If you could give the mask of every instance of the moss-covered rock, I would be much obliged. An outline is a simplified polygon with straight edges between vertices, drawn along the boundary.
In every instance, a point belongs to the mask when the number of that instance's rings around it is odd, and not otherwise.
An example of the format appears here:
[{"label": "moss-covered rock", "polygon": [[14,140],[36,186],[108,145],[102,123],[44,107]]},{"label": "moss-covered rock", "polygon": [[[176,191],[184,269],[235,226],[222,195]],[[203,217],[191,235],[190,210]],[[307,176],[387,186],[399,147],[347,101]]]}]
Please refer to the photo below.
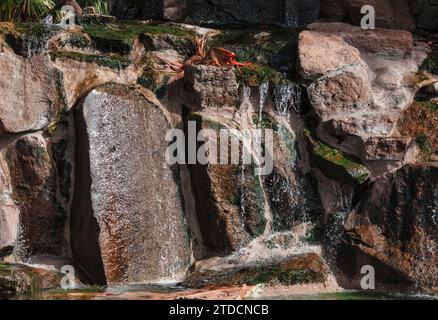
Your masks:
[{"label": "moss-covered rock", "polygon": [[42,23],[29,22],[27,23],[16,23],[11,31],[11,29],[6,30],[2,29],[5,34],[5,39],[9,46],[13,49],[16,54],[29,58],[36,54],[43,52],[46,50],[49,39],[62,30],[59,26],[49,25]]},{"label": "moss-covered rock", "polygon": [[77,52],[65,51],[57,51],[55,52],[51,52],[50,55],[52,60],[61,59],[69,59],[79,61],[81,62],[94,63],[101,67],[107,67],[113,69],[120,70],[125,69],[131,64],[131,60],[127,58],[116,56],[112,56],[93,54],[89,54]]},{"label": "moss-covered rock", "polygon": [[370,172],[367,167],[360,163],[359,160],[349,156],[338,150],[327,145],[322,142],[314,140],[308,132],[306,132],[306,139],[308,143],[312,159],[317,166],[324,172],[326,176],[335,180],[351,185],[362,184],[367,180],[370,175]]},{"label": "moss-covered rock", "polygon": [[12,264],[0,264],[0,298],[11,298],[17,295],[33,295],[43,290],[59,288],[63,275],[57,272],[34,268],[22,265]]},{"label": "moss-covered rock", "polygon": [[317,283],[321,283],[325,282],[327,276],[327,272],[319,257],[315,254],[306,254],[288,258],[282,261],[277,262],[263,263],[217,270],[209,270],[195,271],[188,276],[183,283],[184,286],[191,288],[219,287],[249,285],[265,284],[278,285],[291,285]]}]

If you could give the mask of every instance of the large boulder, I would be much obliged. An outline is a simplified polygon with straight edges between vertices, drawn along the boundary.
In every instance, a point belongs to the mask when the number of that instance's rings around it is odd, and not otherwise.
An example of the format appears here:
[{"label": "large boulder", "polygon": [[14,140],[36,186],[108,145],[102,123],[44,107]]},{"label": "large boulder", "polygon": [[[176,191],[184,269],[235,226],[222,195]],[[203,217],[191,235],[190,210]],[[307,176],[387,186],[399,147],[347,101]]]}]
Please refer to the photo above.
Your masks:
[{"label": "large boulder", "polygon": [[344,224],[344,241],[338,256],[338,264],[349,279],[348,283],[359,286],[361,276],[360,271],[363,265],[372,265],[376,270],[376,289],[388,289],[392,286],[426,291],[436,289],[438,282],[438,252],[437,248],[438,234],[438,222],[437,218],[438,206],[437,198],[438,188],[438,167],[434,165],[416,165],[404,167],[395,173],[389,174],[379,179],[361,192],[359,203],[355,211],[348,216]]},{"label": "large boulder", "polygon": [[72,215],[72,239],[73,253],[77,264],[93,282],[107,282],[111,284],[154,282],[166,280],[178,280],[187,269],[190,256],[190,243],[187,236],[178,169],[166,164],[165,153],[168,144],[165,140],[167,131],[171,128],[162,111],[156,106],[151,104],[139,93],[123,85],[109,84],[97,88],[89,93],[75,115],[77,136],[76,153],[76,189]]},{"label": "large boulder", "polygon": [[186,103],[190,106],[191,110],[198,110],[208,108],[218,108],[237,107],[238,99],[238,90],[239,86],[236,79],[236,76],[233,70],[227,67],[219,67],[200,65],[194,65],[186,68],[185,76],[184,80],[186,89],[188,93],[186,96],[187,100]]},{"label": "large boulder", "polygon": [[305,31],[300,34],[299,41],[299,63],[301,76],[309,81],[313,81],[308,88],[311,103],[316,113],[326,126],[330,121],[330,126],[337,135],[355,135],[365,138],[372,136],[388,136],[395,133],[395,123],[402,113],[412,102],[418,88],[417,83],[419,65],[426,56],[421,54],[414,50],[412,33],[402,31],[378,29],[374,30],[366,30],[343,23],[317,23],[309,25],[310,31]]}]

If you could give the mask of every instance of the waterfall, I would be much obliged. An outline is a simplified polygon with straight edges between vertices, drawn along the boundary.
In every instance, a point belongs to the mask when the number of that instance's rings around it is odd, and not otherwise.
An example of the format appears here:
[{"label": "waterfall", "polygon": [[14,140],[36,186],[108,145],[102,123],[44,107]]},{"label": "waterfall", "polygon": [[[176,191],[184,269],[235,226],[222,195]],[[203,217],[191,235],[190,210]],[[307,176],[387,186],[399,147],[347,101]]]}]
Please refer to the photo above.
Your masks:
[{"label": "waterfall", "polygon": [[302,99],[301,96],[301,89],[299,85],[291,83],[283,84],[275,86],[273,94],[274,105],[279,114],[288,118],[289,118],[291,109],[299,113],[301,110]]},{"label": "waterfall", "polygon": [[261,123],[263,114],[263,110],[269,91],[269,82],[265,82],[260,85],[259,90],[260,99],[259,100],[259,123]]}]

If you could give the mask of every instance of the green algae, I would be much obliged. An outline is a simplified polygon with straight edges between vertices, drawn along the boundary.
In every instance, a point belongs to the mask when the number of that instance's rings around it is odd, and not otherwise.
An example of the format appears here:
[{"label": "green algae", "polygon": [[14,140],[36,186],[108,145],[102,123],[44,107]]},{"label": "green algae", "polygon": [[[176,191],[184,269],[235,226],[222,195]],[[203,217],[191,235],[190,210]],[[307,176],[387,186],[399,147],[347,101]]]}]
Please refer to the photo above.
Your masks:
[{"label": "green algae", "polygon": [[138,22],[118,22],[120,23],[109,25],[88,25],[83,27],[84,31],[93,38],[98,38],[112,40],[118,40],[132,46],[133,41],[141,34],[155,35],[168,34],[180,37],[194,36],[194,33],[188,30],[176,26],[164,25],[155,25]]},{"label": "green algae", "polygon": [[338,167],[342,168],[352,177],[355,182],[359,184],[363,184],[369,177],[370,173],[367,167],[353,160],[347,156],[342,152],[334,148],[330,147],[322,142],[314,140],[308,131],[303,132],[311,145],[313,154],[321,159]]},{"label": "green algae", "polygon": [[117,56],[112,56],[92,54],[88,54],[76,52],[62,51],[55,52],[50,53],[52,60],[61,59],[67,59],[90,63],[95,63],[101,67],[107,67],[113,69],[120,70],[125,69],[131,64],[131,60],[129,59]]}]

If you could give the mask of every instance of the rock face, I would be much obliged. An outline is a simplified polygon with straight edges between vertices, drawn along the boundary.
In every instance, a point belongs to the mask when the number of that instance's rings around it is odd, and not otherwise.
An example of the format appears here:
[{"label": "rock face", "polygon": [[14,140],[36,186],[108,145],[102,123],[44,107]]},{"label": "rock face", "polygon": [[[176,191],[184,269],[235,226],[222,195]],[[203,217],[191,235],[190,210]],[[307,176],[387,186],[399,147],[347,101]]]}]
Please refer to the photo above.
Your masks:
[{"label": "rock face", "polygon": [[[329,123],[337,134],[351,134],[365,137],[374,136],[387,136],[394,133],[395,124],[402,111],[412,103],[416,90],[414,78],[419,66],[417,61],[413,59],[413,39],[410,33],[402,31],[380,30],[366,30],[344,24],[321,24],[317,23],[309,26],[312,31],[305,31],[300,35],[299,56],[302,76],[307,79],[316,79],[308,88],[309,96],[314,109],[323,122]],[[338,59],[329,52],[343,52],[339,56],[344,58]],[[320,48],[319,43],[325,44]],[[408,81],[409,77],[414,80]]]},{"label": "rock face", "polygon": [[130,1],[112,1],[112,13],[119,18],[130,18],[163,19],[172,21],[193,23],[194,24],[258,24],[263,21],[264,24],[286,25],[292,27],[300,26],[312,22],[317,19],[319,11],[319,1],[315,0],[304,0],[300,1],[292,0],[257,1],[241,0],[210,1],[202,0],[154,0],[144,1],[132,0]]},{"label": "rock face", "polygon": [[349,276],[355,279],[360,278],[359,272],[362,266],[368,264],[375,266],[377,278],[377,289],[383,289],[389,285],[398,286],[419,287],[433,289],[438,281],[438,255],[437,248],[438,226],[437,222],[438,204],[437,200],[438,188],[438,167],[434,165],[426,166],[407,166],[374,182],[363,194],[355,212],[349,215],[345,223],[344,246],[340,253],[338,261]]},{"label": "rock face", "polygon": [[12,190],[8,166],[3,157],[0,157],[0,191],[1,195],[0,206],[0,258],[9,255],[15,247],[17,243],[19,220],[19,210],[15,205],[12,198]]},{"label": "rock face", "polygon": [[[189,165],[196,207],[197,218],[201,227],[202,241],[206,251],[203,258],[218,255],[223,256],[242,248],[255,238],[263,234],[266,228],[265,209],[265,202],[262,184],[255,172],[255,166],[231,163],[222,165],[216,164],[201,164]],[[219,138],[221,129],[227,128],[217,122],[217,119],[205,115],[191,114],[186,119],[186,124],[196,123],[197,130],[212,130]],[[239,155],[239,161],[242,157],[242,150],[240,146]],[[215,138],[211,135],[207,135],[206,139]],[[228,149],[229,157],[231,156],[231,148]],[[188,138],[188,130],[185,134]]]},{"label": "rock face", "polygon": [[[111,284],[149,282],[171,279],[176,280],[185,272],[189,262],[190,246],[185,227],[183,205],[179,188],[178,171],[168,166],[164,157],[167,145],[165,141],[166,132],[170,127],[161,110],[148,102],[138,93],[120,85],[107,85],[93,90],[86,98],[81,108],[77,111],[76,122],[79,139],[86,144],[78,152],[86,152],[89,147],[89,163],[84,163],[86,156],[77,155],[79,170],[86,170],[76,174],[79,185],[85,187],[76,190],[72,219],[73,253],[82,268],[92,275],[97,275],[98,260],[102,259],[106,281]],[[94,251],[95,255],[100,250],[101,256],[88,257],[87,252]],[[95,217],[94,230],[90,223]],[[86,181],[89,173],[92,181]],[[86,233],[87,231],[96,232],[99,234]]]},{"label": "rock face", "polygon": [[[5,148],[1,152],[9,168],[11,191],[10,195],[20,212],[19,216],[20,226],[19,234],[20,242],[16,254],[21,259],[26,259],[33,255],[46,255],[61,256],[65,253],[66,245],[64,235],[64,225],[67,213],[65,207],[58,200],[58,184],[56,168],[47,148],[46,142],[42,136],[37,134],[32,134],[19,139]],[[9,211],[10,224],[15,222],[13,211]]]},{"label": "rock face", "polygon": [[17,56],[8,50],[0,53],[0,69],[11,76],[7,78],[5,77],[0,77],[0,93],[2,97],[0,104],[0,132],[14,133],[39,130],[45,128],[55,117],[62,107],[62,98],[59,94],[57,79],[59,79],[59,75],[51,66],[47,57],[41,55],[35,56],[30,60]]},{"label": "rock face", "polygon": [[361,0],[321,0],[321,17],[327,17],[334,21],[352,22],[355,25],[359,25],[363,16],[361,13],[361,8],[366,5],[370,5],[375,8],[376,26],[378,28],[383,28],[409,30],[413,30],[415,27],[415,20],[411,11],[410,2],[409,0],[373,0],[369,1]]},{"label": "rock face", "polygon": [[197,110],[207,108],[219,108],[236,107],[238,100],[238,84],[233,70],[226,67],[222,68],[213,68],[201,65],[197,66],[195,65],[187,68],[185,80],[186,84],[186,88],[189,92],[187,96],[192,101],[187,101],[193,110]]}]

